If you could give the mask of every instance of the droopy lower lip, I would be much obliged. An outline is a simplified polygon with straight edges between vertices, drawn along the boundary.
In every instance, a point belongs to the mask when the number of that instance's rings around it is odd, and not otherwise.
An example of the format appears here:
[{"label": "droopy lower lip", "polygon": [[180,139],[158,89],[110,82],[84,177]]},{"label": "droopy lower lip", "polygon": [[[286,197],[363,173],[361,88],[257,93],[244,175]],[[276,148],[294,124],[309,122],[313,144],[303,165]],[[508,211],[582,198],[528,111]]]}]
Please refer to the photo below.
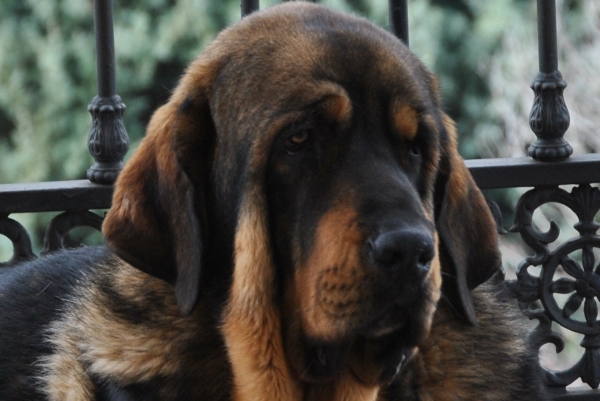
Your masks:
[{"label": "droopy lower lip", "polygon": [[[406,361],[407,358],[405,354],[402,354],[400,359],[397,364],[392,365],[388,367],[384,367],[381,372],[377,382],[383,383],[387,383],[391,381],[395,377],[399,374]],[[369,384],[374,384],[371,383],[355,371],[354,367],[350,365],[347,365],[349,370],[356,380],[362,383]]]},{"label": "droopy lower lip", "polygon": [[404,328],[408,323],[408,317],[405,312],[405,308],[398,305],[393,305],[368,324],[362,334],[366,337],[371,338],[376,338],[387,335],[393,332],[396,332]]},{"label": "droopy lower lip", "polygon": [[376,338],[370,337],[358,338],[352,347],[347,365],[352,374],[361,382],[370,385],[387,383],[395,377],[400,371],[405,362],[410,356],[414,347],[409,344],[411,343],[406,341],[406,330],[401,329],[392,332],[387,335]]}]

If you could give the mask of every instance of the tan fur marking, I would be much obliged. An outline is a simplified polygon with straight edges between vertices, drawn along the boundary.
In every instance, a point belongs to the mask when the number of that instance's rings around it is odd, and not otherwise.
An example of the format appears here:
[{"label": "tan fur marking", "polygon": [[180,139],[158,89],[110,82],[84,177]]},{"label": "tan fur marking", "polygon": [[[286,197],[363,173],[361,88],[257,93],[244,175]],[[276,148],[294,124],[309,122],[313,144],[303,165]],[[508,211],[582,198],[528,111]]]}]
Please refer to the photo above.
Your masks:
[{"label": "tan fur marking", "polygon": [[[441,288],[442,281],[441,272],[441,267],[438,254],[437,249],[439,249],[439,238],[437,233],[434,233],[434,239],[435,243],[436,255],[433,259],[431,265],[429,272],[428,277],[433,287],[438,290]],[[439,292],[436,298],[433,299],[434,303],[438,301],[441,294]]]},{"label": "tan fur marking", "polygon": [[55,341],[55,345],[61,347],[61,352],[50,356],[41,362],[43,369],[48,372],[42,379],[42,385],[49,400],[52,401],[62,401],[66,400],[81,401],[92,401],[95,399],[94,394],[94,386],[78,359],[79,354],[74,343],[63,339]]},{"label": "tan fur marking", "polygon": [[443,117],[443,123],[448,134],[450,142],[447,150],[450,154],[449,157],[451,158],[454,171],[450,176],[447,186],[448,190],[452,192],[447,195],[454,199],[466,199],[469,191],[471,178],[470,174],[462,161],[462,159],[457,150],[457,136],[455,123],[451,118],[444,114]]},{"label": "tan fur marking", "polygon": [[343,94],[344,95],[336,95],[330,96],[325,99],[322,104],[328,116],[334,121],[339,123],[348,121],[351,117],[352,107],[350,100],[347,95]]},{"label": "tan fur marking", "polygon": [[357,212],[350,206],[338,206],[324,215],[318,223],[313,248],[305,265],[297,269],[295,280],[303,317],[304,330],[311,336],[324,339],[336,339],[362,317],[360,313],[365,301],[364,297],[370,292],[365,287],[368,283],[361,252],[364,236],[359,229],[356,222]]},{"label": "tan fur marking", "polygon": [[423,175],[427,183],[426,187],[427,191],[423,201],[425,208],[433,215],[433,192],[435,184],[435,181],[438,171],[441,154],[438,139],[438,126],[436,121],[431,114],[425,113],[421,113],[419,117],[423,125],[427,126],[430,131],[435,132],[435,143],[430,144],[430,146],[428,150],[429,156],[424,164]]},{"label": "tan fur marking", "polygon": [[434,237],[436,254],[432,261],[428,275],[428,279],[430,283],[430,308],[427,312],[428,320],[425,326],[426,328],[426,332],[423,336],[428,336],[430,332],[437,305],[441,297],[441,289],[442,283],[441,266],[438,253],[439,245],[439,238],[437,233],[434,233]]},{"label": "tan fur marking", "polygon": [[[169,376],[177,373],[185,356],[185,346],[204,329],[200,316],[207,312],[202,308],[197,308],[191,316],[182,317],[177,306],[172,289],[167,283],[152,277],[124,263],[114,273],[114,281],[118,290],[130,303],[146,305],[145,301],[139,298],[143,292],[139,288],[152,289],[159,293],[166,304],[166,310],[157,315],[159,329],[149,328],[145,325],[133,325],[129,322],[119,319],[104,305],[105,301],[97,288],[93,285],[80,287],[80,291],[72,295],[79,299],[61,320],[55,322],[50,329],[49,341],[60,351],[40,363],[46,373],[42,378],[46,392],[52,400],[91,400],[93,387],[88,375],[93,374],[116,379],[123,384],[145,381],[157,376]],[[75,394],[87,397],[78,399]]]},{"label": "tan fur marking", "polygon": [[294,401],[302,399],[300,384],[292,377],[283,348],[280,311],[274,302],[275,276],[274,268],[271,258],[266,223],[261,207],[251,203],[262,198],[255,193],[247,199],[241,213],[235,240],[235,264],[232,287],[222,326],[234,377],[233,401],[284,400]]},{"label": "tan fur marking", "polygon": [[393,119],[395,127],[402,136],[409,140],[413,140],[418,130],[418,126],[419,122],[417,113],[415,109],[407,105],[400,105],[394,112]]}]

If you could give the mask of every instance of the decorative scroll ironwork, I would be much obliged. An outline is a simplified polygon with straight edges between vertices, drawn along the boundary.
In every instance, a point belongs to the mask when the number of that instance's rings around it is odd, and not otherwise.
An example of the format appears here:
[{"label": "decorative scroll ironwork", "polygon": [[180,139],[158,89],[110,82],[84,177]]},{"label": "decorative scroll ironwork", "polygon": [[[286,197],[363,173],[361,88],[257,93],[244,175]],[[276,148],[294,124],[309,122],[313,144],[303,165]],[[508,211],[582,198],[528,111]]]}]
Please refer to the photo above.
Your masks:
[{"label": "decorative scroll ironwork", "polygon": [[64,248],[64,239],[66,234],[74,228],[86,226],[100,231],[103,219],[102,217],[89,211],[81,211],[79,212],[65,212],[60,214],[52,219],[46,230],[43,248],[41,252],[42,255]]},{"label": "decorative scroll ironwork", "polygon": [[36,258],[36,257],[32,250],[31,240],[25,228],[18,222],[10,218],[6,215],[0,215],[0,234],[5,236],[13,243],[13,257],[6,262],[0,263],[0,267],[9,266],[24,261],[30,260]]},{"label": "decorative scroll ironwork", "polygon": [[[67,233],[73,229],[84,226],[89,227],[100,231],[103,217],[89,211],[80,211],[63,212],[52,219],[46,230],[44,240],[44,245],[40,255],[44,255],[64,248],[64,239]],[[10,218],[6,215],[0,215],[0,234],[5,236],[13,243],[13,257],[8,261],[0,264],[0,268],[15,265],[22,262],[37,258],[32,250],[31,239],[25,228],[18,222]]]},{"label": "decorative scroll ironwork", "polygon": [[[553,343],[560,353],[564,347],[564,342],[561,336],[551,330],[551,323],[555,322],[572,331],[584,335],[581,345],[584,349],[584,355],[575,365],[563,371],[552,371],[545,369],[548,386],[563,387],[580,378],[594,389],[600,385],[600,321],[598,317],[597,299],[600,299],[600,266],[594,255],[594,248],[600,248],[600,237],[597,233],[600,226],[594,219],[600,208],[600,189],[584,184],[574,188],[570,193],[557,187],[536,188],[523,195],[517,205],[514,225],[510,231],[519,233],[524,241],[535,251],[534,255],[525,259],[517,269],[517,281],[510,283],[513,291],[525,313],[532,319],[538,319],[540,323],[532,335],[535,344],[540,347],[547,343]],[[540,232],[532,225],[533,213],[542,205],[551,202],[558,203],[566,206],[576,214],[579,220],[573,227],[579,232],[578,236],[567,241],[551,251],[548,245],[557,240],[561,230],[553,220],[548,231]],[[555,298],[555,294],[571,294],[562,308]],[[540,276],[531,275],[527,269],[533,266],[541,266]],[[583,309],[583,322],[575,318],[575,312]],[[536,308],[531,305],[539,300],[544,308]]]}]

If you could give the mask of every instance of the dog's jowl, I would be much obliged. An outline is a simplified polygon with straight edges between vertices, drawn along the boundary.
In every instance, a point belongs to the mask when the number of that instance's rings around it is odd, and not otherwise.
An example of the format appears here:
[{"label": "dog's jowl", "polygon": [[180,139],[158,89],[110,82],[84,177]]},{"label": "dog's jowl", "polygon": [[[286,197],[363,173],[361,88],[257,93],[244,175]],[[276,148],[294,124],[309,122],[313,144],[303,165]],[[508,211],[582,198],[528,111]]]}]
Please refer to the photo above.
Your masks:
[{"label": "dog's jowl", "polygon": [[527,344],[527,327],[503,288],[495,224],[484,199],[457,153],[455,125],[441,110],[437,80],[397,38],[365,20],[309,3],[291,2],[253,14],[222,33],[188,68],[168,103],[155,112],[144,139],[116,182],[113,205],[102,224],[107,246],[66,251],[0,271],[0,400],[210,400],[359,401],[542,400],[536,353]]}]

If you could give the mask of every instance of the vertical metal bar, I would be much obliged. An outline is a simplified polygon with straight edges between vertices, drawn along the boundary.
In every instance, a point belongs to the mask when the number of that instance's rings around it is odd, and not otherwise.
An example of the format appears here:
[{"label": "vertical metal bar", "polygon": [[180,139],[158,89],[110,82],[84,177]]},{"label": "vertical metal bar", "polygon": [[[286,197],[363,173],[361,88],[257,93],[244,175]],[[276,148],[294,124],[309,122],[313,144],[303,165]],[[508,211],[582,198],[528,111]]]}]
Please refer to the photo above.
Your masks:
[{"label": "vertical metal bar", "polygon": [[539,63],[540,71],[546,73],[551,73],[558,69],[557,40],[556,13],[555,0],[538,0],[537,4],[538,22],[538,43]]},{"label": "vertical metal bar", "polygon": [[102,97],[110,97],[116,94],[115,80],[114,49],[113,17],[112,14],[112,0],[94,0],[94,7],[95,14],[94,18],[96,54],[98,95]]},{"label": "vertical metal bar", "polygon": [[389,0],[389,20],[391,31],[405,44],[409,47],[408,13],[408,9],[407,0]]},{"label": "vertical metal bar", "polygon": [[87,107],[92,116],[92,125],[88,137],[88,148],[96,163],[87,170],[87,176],[90,181],[102,184],[113,184],[123,165],[123,159],[129,147],[129,139],[121,117],[126,107],[116,92],[114,42],[112,0],[94,0],[94,21],[96,46],[98,94]]},{"label": "vertical metal bar", "polygon": [[535,95],[534,101],[529,118],[530,126],[538,139],[528,148],[528,154],[537,161],[559,161],[568,158],[572,153],[573,149],[563,137],[570,124],[570,116],[563,95],[563,90],[567,85],[558,69],[556,16],[556,5],[555,0],[537,0],[538,36],[539,66],[539,73],[531,85]]},{"label": "vertical metal bar", "polygon": [[259,0],[241,0],[241,14],[242,18],[259,9]]}]

